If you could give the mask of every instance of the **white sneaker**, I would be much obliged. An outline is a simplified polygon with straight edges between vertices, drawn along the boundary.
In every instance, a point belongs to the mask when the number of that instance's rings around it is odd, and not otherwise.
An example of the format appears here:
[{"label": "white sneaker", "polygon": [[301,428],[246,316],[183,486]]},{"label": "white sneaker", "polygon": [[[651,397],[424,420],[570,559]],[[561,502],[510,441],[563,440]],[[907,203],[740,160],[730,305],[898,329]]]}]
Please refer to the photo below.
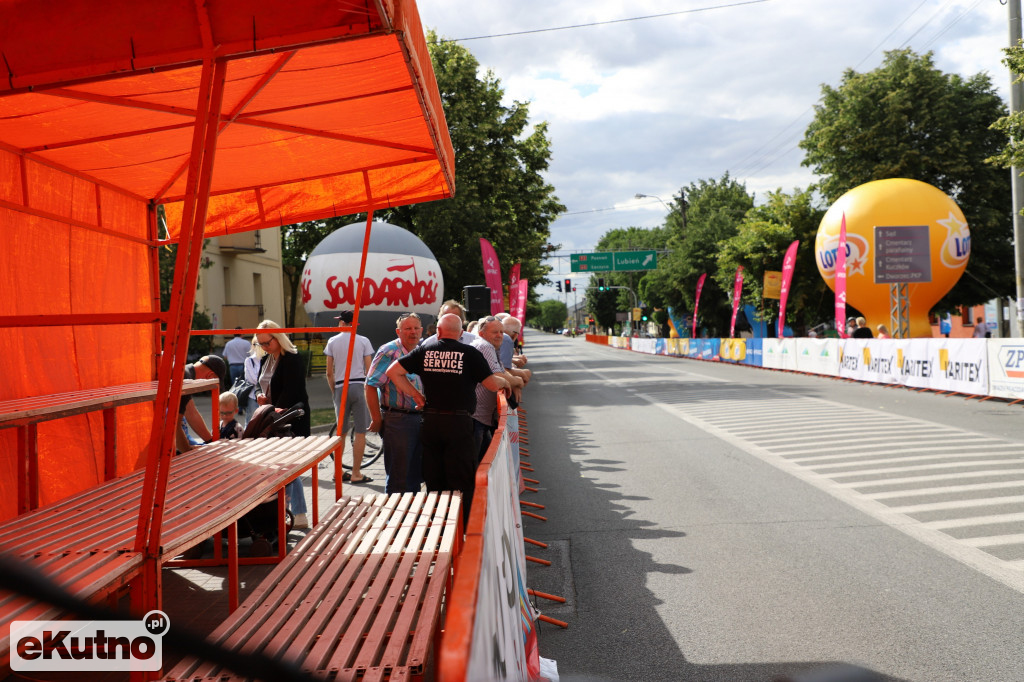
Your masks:
[{"label": "white sneaker", "polygon": [[306,513],[298,513],[293,515],[293,529],[307,529],[310,527]]}]

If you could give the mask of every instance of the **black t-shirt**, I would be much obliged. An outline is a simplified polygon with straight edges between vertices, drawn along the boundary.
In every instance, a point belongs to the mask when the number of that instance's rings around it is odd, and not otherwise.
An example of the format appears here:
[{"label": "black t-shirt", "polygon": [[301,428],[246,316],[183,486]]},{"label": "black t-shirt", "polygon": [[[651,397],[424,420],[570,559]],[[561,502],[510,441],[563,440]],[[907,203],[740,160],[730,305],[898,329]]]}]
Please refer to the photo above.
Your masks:
[{"label": "black t-shirt", "polygon": [[476,406],[475,391],[476,385],[491,376],[492,372],[484,356],[475,348],[452,339],[441,339],[434,337],[426,341],[398,361],[407,372],[419,375],[423,383],[427,409],[450,410],[463,410],[472,413]]},{"label": "black t-shirt", "polygon": [[869,327],[859,327],[855,329],[851,335],[852,338],[873,338],[873,334]]}]

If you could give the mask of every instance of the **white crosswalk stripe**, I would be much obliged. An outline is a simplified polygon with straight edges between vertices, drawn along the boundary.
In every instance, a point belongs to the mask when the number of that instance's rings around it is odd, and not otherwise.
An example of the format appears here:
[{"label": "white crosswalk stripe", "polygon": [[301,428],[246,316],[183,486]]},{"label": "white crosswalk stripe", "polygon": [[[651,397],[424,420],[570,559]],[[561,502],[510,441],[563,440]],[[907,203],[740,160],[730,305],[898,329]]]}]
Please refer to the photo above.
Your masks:
[{"label": "white crosswalk stripe", "polygon": [[950,426],[810,397],[794,397],[766,387],[717,384],[710,390],[695,382],[669,388],[654,383],[642,391],[634,382],[638,394],[658,406],[831,493],[893,526],[1024,592],[1024,448],[1019,444]]}]

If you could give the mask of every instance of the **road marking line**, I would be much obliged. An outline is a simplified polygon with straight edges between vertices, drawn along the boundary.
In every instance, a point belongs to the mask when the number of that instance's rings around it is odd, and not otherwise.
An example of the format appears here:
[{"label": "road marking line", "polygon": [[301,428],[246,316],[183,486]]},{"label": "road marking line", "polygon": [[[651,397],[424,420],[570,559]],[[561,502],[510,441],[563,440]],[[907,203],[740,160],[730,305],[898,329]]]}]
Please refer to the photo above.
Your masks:
[{"label": "road marking line", "polygon": [[924,524],[930,528],[937,529],[943,529],[962,528],[974,526],[987,525],[1024,521],[1024,512],[1018,513],[1001,514],[928,522]]},{"label": "road marking line", "polygon": [[1012,503],[1024,503],[1024,494],[1015,496],[1010,496],[987,498],[980,498],[961,500],[892,507],[894,511],[905,514],[958,509],[963,509]]},{"label": "road marking line", "polygon": [[937,494],[992,490],[1006,488],[1024,488],[1024,476],[1020,480],[989,483],[947,486],[909,490],[885,492],[871,494],[861,493],[868,497],[875,499],[885,499],[914,496],[921,496]]},{"label": "road marking line", "polygon": [[[807,483],[812,485],[894,529],[914,538],[953,559],[1019,592],[1024,593],[1024,573],[1018,569],[1024,562],[1004,561],[981,549],[960,541],[936,528],[920,522],[887,506],[882,502],[857,492],[856,487],[872,487],[926,481],[997,475],[1022,475],[1024,471],[1016,469],[919,476],[867,482],[840,483],[788,460],[749,440],[737,436],[718,424],[689,413],[689,406],[666,402],[647,392],[638,392],[637,395],[662,410]],[[965,443],[977,438],[978,434],[966,430],[950,429],[950,433],[955,434]],[[597,370],[588,370],[603,378],[611,385],[622,384],[620,380]],[[821,398],[801,398],[830,408],[837,405]],[[929,424],[926,420],[907,417],[907,424]],[[865,408],[850,408],[849,412],[870,414]],[[589,369],[576,362],[582,369]],[[931,424],[934,429],[941,425]]]}]

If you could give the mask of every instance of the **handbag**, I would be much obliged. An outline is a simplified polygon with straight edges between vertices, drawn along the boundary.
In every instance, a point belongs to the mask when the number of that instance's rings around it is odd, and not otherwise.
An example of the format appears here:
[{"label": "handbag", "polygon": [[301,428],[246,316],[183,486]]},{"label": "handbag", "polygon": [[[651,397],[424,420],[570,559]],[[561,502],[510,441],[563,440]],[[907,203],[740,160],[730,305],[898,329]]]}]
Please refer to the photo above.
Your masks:
[{"label": "handbag", "polygon": [[251,393],[255,386],[247,381],[242,377],[237,377],[228,392],[234,393],[238,399],[240,405],[247,401]]}]

